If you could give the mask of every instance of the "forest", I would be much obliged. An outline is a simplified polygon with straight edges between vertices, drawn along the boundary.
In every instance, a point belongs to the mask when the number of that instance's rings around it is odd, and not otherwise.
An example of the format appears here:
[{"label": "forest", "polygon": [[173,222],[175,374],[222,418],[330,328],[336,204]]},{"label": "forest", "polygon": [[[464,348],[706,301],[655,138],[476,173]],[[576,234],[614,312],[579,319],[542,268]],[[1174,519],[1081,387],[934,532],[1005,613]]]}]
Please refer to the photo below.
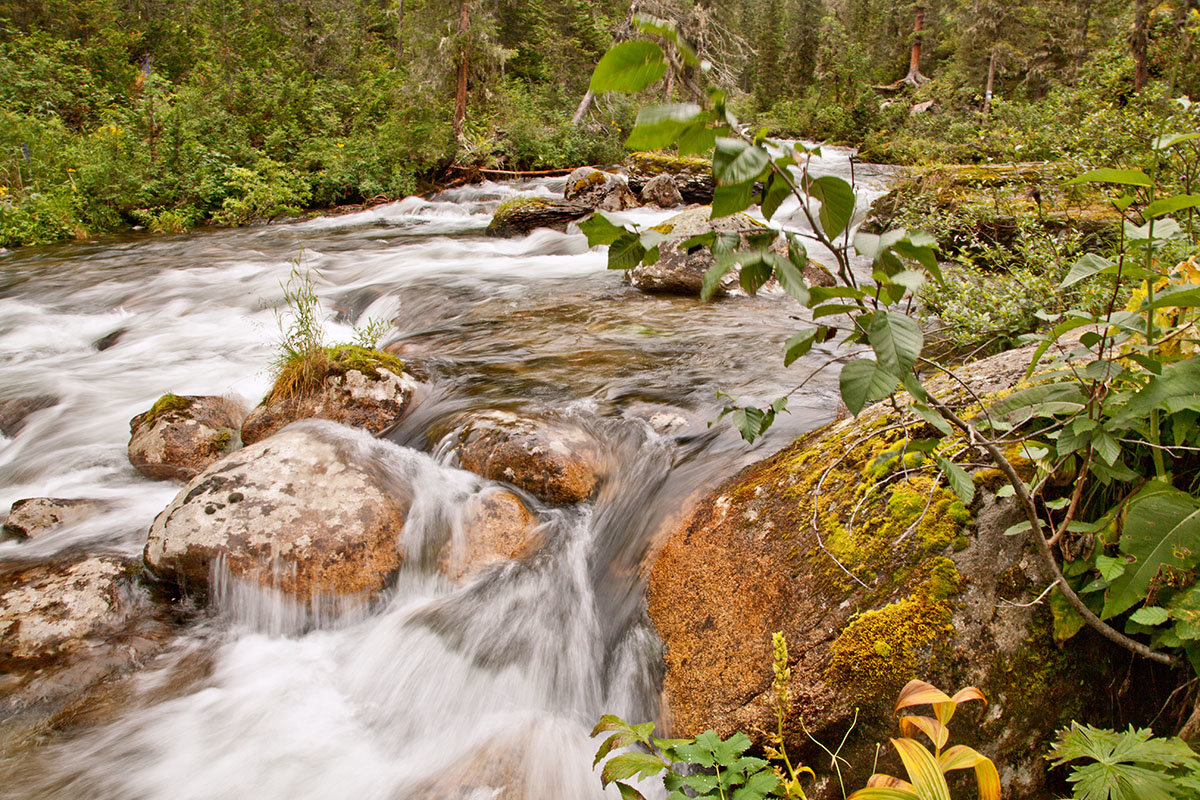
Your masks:
[{"label": "forest", "polygon": [[0,796],[36,800],[161,798],[780,800],[1167,800],[1200,797],[1200,0],[0,0],[0,508],[0,763]]},{"label": "forest", "polygon": [[[636,108],[633,101],[605,99],[578,116],[592,68],[610,43],[628,34],[632,13],[639,10],[676,21],[730,92],[742,117],[778,135],[863,146],[862,159],[904,164],[1047,160],[1110,164],[1136,159],[1150,131],[1173,113],[1172,99],[1200,92],[1195,4],[1092,0],[883,2],[874,0],[620,3],[579,0],[568,2],[296,2],[268,4],[237,0],[155,2],[12,0],[0,6],[0,247],[58,241],[139,226],[177,231],[204,223],[231,224],[379,198],[394,199],[453,180],[472,167],[529,170],[620,162]],[[912,72],[911,55],[919,43],[919,62]]]}]

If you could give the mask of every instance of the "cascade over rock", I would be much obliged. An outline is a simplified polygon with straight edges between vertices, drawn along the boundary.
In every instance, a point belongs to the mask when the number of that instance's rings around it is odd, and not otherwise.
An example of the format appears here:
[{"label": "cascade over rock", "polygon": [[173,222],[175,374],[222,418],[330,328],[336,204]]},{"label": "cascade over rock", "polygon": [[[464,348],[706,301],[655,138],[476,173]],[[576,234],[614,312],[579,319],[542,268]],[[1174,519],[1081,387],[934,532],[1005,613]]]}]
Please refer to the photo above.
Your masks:
[{"label": "cascade over rock", "polygon": [[[1104,674],[1109,659],[1130,659],[1087,630],[1062,650],[1053,641],[1054,620],[1047,602],[1031,604],[1051,581],[1027,538],[1005,534],[1021,517],[1012,498],[996,498],[1003,479],[998,470],[976,469],[977,499],[967,508],[916,454],[900,455],[906,434],[916,440],[933,432],[918,418],[901,429],[891,406],[882,403],[803,437],[776,455],[753,465],[711,492],[671,533],[653,563],[648,590],[649,613],[667,648],[663,713],[677,735],[774,729],[771,634],[782,630],[790,645],[792,684],[789,750],[807,764],[818,758],[797,721],[831,747],[858,721],[841,754],[848,759],[847,785],[865,785],[877,742],[896,735],[891,707],[904,683],[918,677],[949,691],[975,684],[988,696],[989,709],[964,707],[951,726],[954,741],[974,746],[998,764],[1007,797],[1040,790],[1047,776],[1043,754],[1055,730],[1073,718],[1103,722],[1121,677]],[[958,373],[983,395],[1018,384],[1029,359],[1029,349],[982,360]],[[967,392],[952,383],[933,381],[930,386],[950,404],[967,404]],[[904,774],[885,759],[879,771]],[[809,796],[832,799],[833,788]]]},{"label": "cascade over rock", "polygon": [[361,433],[330,422],[308,420],[233,454],[194,478],[153,522],[144,553],[146,565],[156,575],[187,590],[208,588],[214,561],[219,559],[234,576],[253,580],[302,599],[318,595],[352,595],[377,593],[401,564],[399,542],[410,500],[398,493],[376,461],[362,454]]},{"label": "cascade over rock", "polygon": [[130,422],[131,437],[128,447],[129,460],[140,473],[157,480],[189,480],[240,444],[238,432],[246,413],[238,403],[226,397],[210,396],[179,396],[168,394],[159,399],[150,410],[134,417]]},{"label": "cascade over rock", "polygon": [[544,541],[536,522],[536,518],[518,496],[506,490],[495,490],[482,493],[471,498],[463,512],[461,538],[448,540],[440,551],[438,566],[440,571],[453,581],[462,581],[497,563],[524,556],[536,550]]}]

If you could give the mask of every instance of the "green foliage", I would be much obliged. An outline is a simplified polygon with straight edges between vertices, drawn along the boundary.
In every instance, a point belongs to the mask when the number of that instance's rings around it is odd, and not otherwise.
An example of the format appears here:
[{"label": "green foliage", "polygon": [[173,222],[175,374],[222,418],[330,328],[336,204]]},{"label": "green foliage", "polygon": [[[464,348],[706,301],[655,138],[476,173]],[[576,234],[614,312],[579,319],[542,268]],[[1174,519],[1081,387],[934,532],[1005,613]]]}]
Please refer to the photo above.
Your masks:
[{"label": "green foliage", "polygon": [[1073,786],[1073,797],[1079,800],[1165,800],[1194,796],[1200,788],[1200,758],[1179,738],[1155,738],[1150,730],[1130,728],[1122,733],[1073,723],[1061,732],[1048,757],[1055,767],[1085,759],[1089,763],[1072,766],[1068,780]]}]

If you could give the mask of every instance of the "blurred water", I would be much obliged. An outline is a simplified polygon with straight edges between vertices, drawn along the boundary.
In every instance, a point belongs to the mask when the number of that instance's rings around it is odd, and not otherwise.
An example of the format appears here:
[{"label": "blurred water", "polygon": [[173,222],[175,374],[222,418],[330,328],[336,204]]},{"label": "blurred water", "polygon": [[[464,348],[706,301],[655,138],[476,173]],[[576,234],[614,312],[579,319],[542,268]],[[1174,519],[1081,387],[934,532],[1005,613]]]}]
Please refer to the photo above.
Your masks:
[{"label": "blurred water", "polygon": [[[354,324],[373,318],[393,323],[385,336],[426,380],[415,409],[384,442],[349,433],[346,442],[391,471],[416,503],[404,530],[407,565],[384,602],[315,615],[267,592],[224,580],[214,594],[211,613],[181,635],[180,651],[208,653],[213,673],[174,699],[136,707],[79,737],[8,755],[0,795],[27,798],[422,798],[499,796],[489,786],[517,787],[503,797],[604,797],[591,767],[590,728],[603,712],[650,720],[657,714],[660,648],[644,616],[641,572],[653,541],[703,488],[834,416],[837,372],[822,373],[791,397],[792,412],[750,450],[726,426],[706,427],[720,412],[719,390],[762,404],[790,391],[832,352],[821,349],[785,372],[780,345],[799,325],[803,310],[786,297],[733,298],[716,304],[642,294],[626,286],[577,232],[538,231],[525,238],[495,241],[481,235],[497,203],[516,194],[557,195],[562,180],[470,186],[339,216],[243,229],[36,248],[0,255],[0,398],[51,396],[55,404],[35,413],[16,437],[0,440],[0,509],[25,496],[94,497],[110,501],[107,512],[34,543],[0,542],[0,558],[43,557],[68,548],[138,553],[152,519],[180,487],[139,477],[125,457],[129,420],[163,394],[231,394],[256,403],[269,385],[268,367],[279,337],[278,308],[294,261],[311,270],[327,313],[327,338],[346,341]],[[594,503],[575,508],[536,507],[549,544],[534,558],[493,568],[462,587],[450,584],[421,559],[429,541],[455,535],[466,503],[491,489],[486,481],[450,467],[437,445],[463,411],[490,407],[569,414],[602,441],[609,479]],[[849,176],[848,153],[831,150],[816,171]],[[644,420],[660,411],[681,417],[682,428],[659,434]],[[142,679],[149,687],[170,679],[163,665],[150,665]],[[652,224],[671,213],[638,210],[628,216]],[[868,200],[883,184],[875,178],[859,187]]]}]

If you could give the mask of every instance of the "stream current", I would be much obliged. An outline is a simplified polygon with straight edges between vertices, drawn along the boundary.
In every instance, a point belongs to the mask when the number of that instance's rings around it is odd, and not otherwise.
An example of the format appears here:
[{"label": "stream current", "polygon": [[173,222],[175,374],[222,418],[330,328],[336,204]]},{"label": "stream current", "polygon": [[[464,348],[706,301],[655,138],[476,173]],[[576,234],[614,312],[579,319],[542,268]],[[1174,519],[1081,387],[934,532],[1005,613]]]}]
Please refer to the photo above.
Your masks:
[{"label": "stream current", "polygon": [[[736,297],[712,304],[634,291],[578,233],[543,230],[509,241],[482,236],[496,204],[515,195],[559,196],[563,180],[473,185],[340,216],[241,229],[81,243],[0,254],[0,398],[50,397],[13,439],[0,436],[0,511],[24,497],[89,497],[108,501],[106,512],[33,542],[0,541],[0,559],[47,559],[67,550],[140,554],[151,522],[181,487],[142,478],[127,462],[128,422],[164,393],[239,396],[253,405],[270,386],[269,365],[278,346],[282,288],[296,259],[311,271],[325,310],[328,341],[348,341],[354,325],[376,318],[394,323],[382,339],[420,370],[423,385],[413,409],[372,456],[403,465],[416,499],[403,535],[409,551],[487,482],[455,468],[441,441],[452,419],[471,410],[554,411],[572,416],[602,441],[608,477],[596,501],[576,507],[534,506],[551,542],[538,557],[495,567],[460,586],[421,568],[404,568],[385,600],[365,612],[301,619],[265,594],[230,585],[189,618],[171,646],[136,677],[147,692],[179,680],[180,662],[202,658],[207,669],[156,700],[132,704],[85,730],[0,752],[0,797],[154,800],[274,799],[359,800],[616,797],[601,790],[587,733],[604,712],[639,721],[658,718],[662,647],[645,615],[643,571],[655,542],[704,490],[835,416],[837,369],[823,371],[791,396],[788,413],[752,449],[724,422],[708,427],[722,409],[719,390],[760,406],[790,391],[833,352],[822,348],[784,371],[781,345],[802,323],[805,311],[786,296]],[[829,149],[813,171],[850,177],[849,152]],[[859,171],[857,191],[868,202],[882,190],[883,179]],[[640,209],[625,216],[652,225],[675,212]],[[675,421],[665,432],[646,422],[655,415]]]}]

